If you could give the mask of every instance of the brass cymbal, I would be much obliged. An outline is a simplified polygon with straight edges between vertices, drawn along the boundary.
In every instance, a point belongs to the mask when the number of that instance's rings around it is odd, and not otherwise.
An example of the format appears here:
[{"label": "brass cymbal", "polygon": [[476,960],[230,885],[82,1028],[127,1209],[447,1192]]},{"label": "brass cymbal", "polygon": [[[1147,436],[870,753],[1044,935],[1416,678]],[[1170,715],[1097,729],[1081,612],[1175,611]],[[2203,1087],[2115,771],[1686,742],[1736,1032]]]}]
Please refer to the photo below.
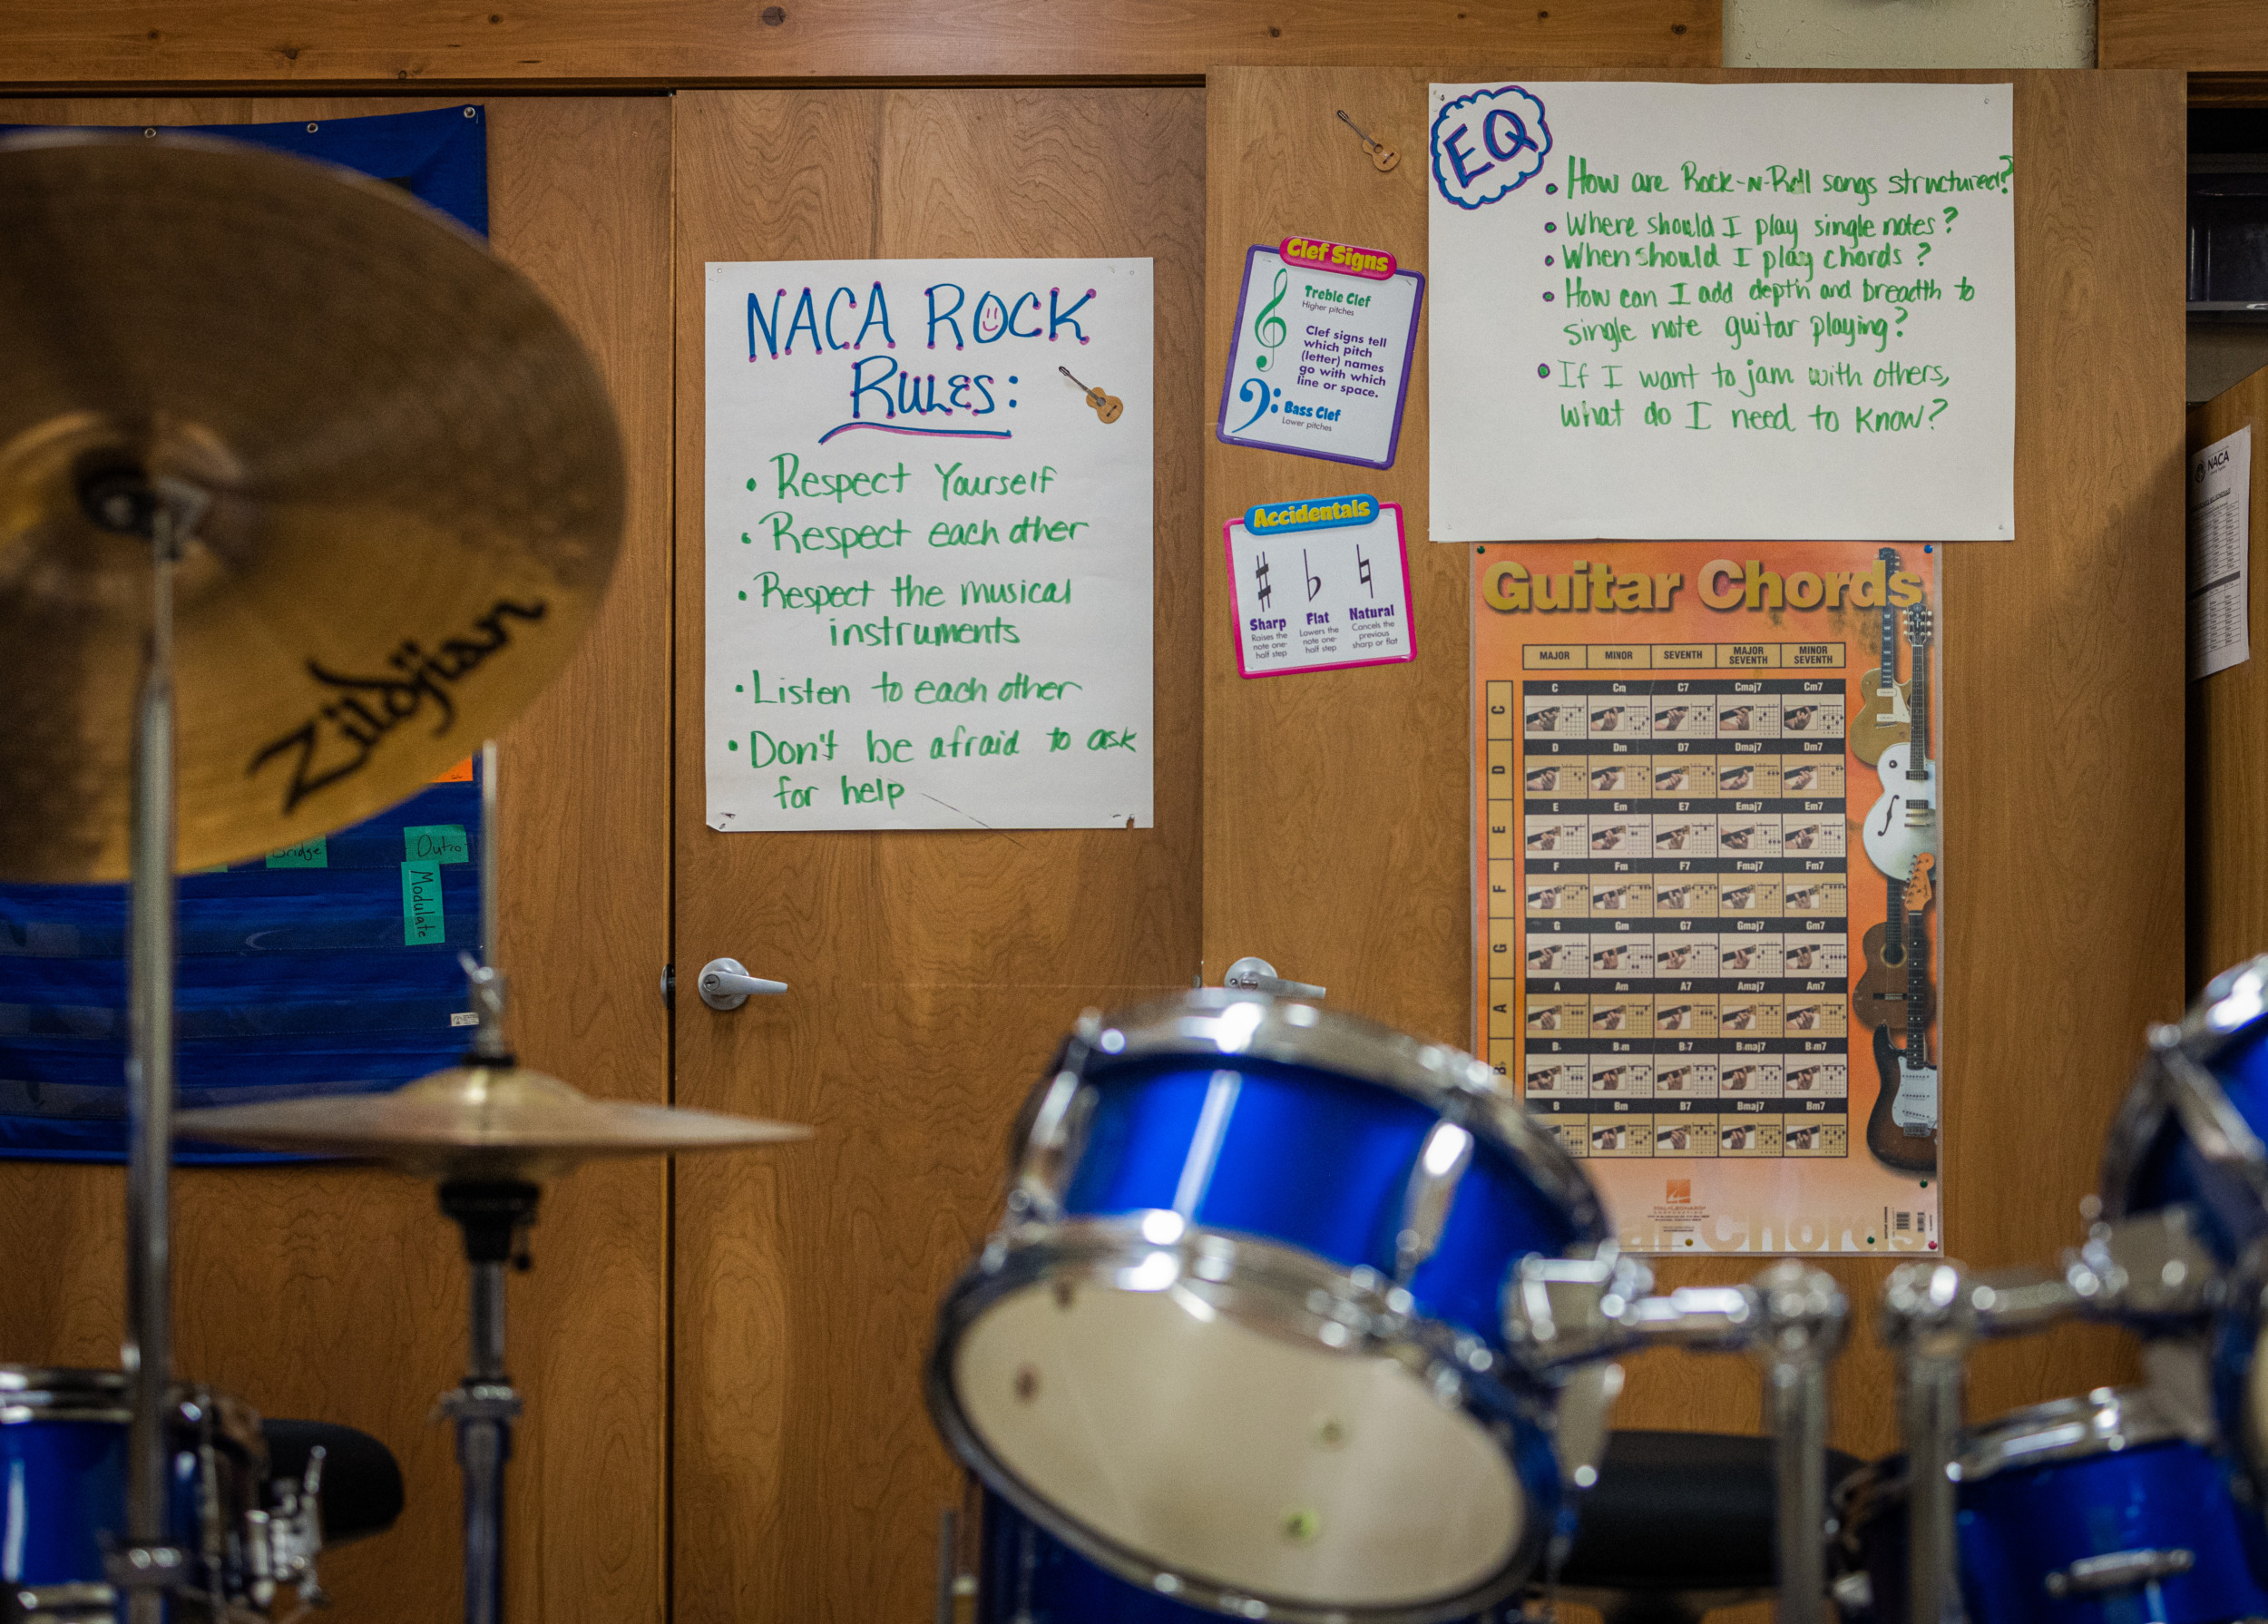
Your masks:
[{"label": "brass cymbal", "polygon": [[555,1077],[522,1068],[474,1065],[446,1069],[389,1093],[309,1099],[182,1111],[174,1117],[177,1136],[267,1150],[383,1160],[406,1172],[441,1179],[538,1180],[556,1176],[585,1159],[736,1148],[806,1140],[812,1131],[804,1126],[712,1113],[592,1100]]},{"label": "brass cymbal", "polygon": [[183,480],[211,498],[175,574],[179,866],[185,870],[249,858],[371,816],[436,778],[528,704],[566,660],[602,595],[621,539],[624,498],[619,434],[602,382],[576,338],[533,286],[455,225],[394,187],[299,159],[205,139],[69,135],[0,141],[0,879],[81,882],[125,876],[132,717],[152,618],[149,542],[104,525],[91,484]]}]

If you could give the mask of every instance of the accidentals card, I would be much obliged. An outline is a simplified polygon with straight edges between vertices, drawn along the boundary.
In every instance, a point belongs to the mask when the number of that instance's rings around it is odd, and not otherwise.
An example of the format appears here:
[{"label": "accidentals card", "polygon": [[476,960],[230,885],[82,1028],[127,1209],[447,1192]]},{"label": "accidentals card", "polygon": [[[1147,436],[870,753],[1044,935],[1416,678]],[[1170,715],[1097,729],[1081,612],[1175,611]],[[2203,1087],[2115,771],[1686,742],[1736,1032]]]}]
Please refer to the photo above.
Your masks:
[{"label": "accidentals card", "polygon": [[1250,678],[1411,660],[1415,653],[1401,507],[1364,494],[1261,504],[1223,527],[1240,675]]},{"label": "accidentals card", "polygon": [[1391,253],[1305,238],[1288,238],[1276,247],[1257,245],[1249,249],[1216,430],[1220,441],[1374,467],[1390,467],[1395,457],[1424,287],[1423,276],[1397,267]]}]

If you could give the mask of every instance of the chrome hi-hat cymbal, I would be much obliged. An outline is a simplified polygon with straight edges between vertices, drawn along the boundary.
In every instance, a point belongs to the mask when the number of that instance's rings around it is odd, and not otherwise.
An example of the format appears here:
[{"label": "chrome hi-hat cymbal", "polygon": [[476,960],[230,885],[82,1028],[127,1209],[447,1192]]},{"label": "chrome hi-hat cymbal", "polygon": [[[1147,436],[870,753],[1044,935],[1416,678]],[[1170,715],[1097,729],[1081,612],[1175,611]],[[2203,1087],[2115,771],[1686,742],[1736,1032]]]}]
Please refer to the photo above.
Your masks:
[{"label": "chrome hi-hat cymbal", "polygon": [[192,1110],[175,1116],[178,1136],[261,1149],[381,1160],[406,1172],[440,1180],[546,1181],[586,1159],[746,1147],[809,1139],[811,1130],[798,1125],[698,1111],[592,1100],[555,1077],[512,1065],[465,1064],[428,1076],[387,1094],[311,1099]]},{"label": "chrome hi-hat cymbal", "polygon": [[174,573],[180,868],[240,860],[347,825],[406,797],[469,754],[536,695],[566,660],[603,592],[621,538],[624,475],[615,420],[595,367],[542,295],[466,232],[393,187],[295,158],[207,140],[77,135],[0,141],[0,877],[40,882],[124,877],[134,702],[152,622],[150,547],[156,492],[193,493],[198,514]]}]

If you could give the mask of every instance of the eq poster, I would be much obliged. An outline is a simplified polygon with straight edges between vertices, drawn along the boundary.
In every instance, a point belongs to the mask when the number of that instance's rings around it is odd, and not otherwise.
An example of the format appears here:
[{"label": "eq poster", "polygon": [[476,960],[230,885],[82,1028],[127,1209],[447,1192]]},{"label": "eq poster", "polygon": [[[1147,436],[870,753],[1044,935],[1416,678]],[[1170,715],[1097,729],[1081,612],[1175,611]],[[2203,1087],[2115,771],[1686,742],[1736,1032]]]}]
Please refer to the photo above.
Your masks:
[{"label": "eq poster", "polygon": [[2012,95],[2009,85],[1489,83],[1432,85],[1429,125],[1431,535],[1445,543],[1522,538],[2008,540],[2013,533],[2015,345]]},{"label": "eq poster", "polygon": [[706,824],[719,830],[1149,827],[1152,825],[1153,263],[1128,259],[710,262],[706,269]]},{"label": "eq poster", "polygon": [[1941,908],[1937,552],[1931,548],[1813,542],[1759,548],[1684,542],[1594,547],[1525,544],[1476,546],[1472,561],[1476,944],[1481,1052],[1585,1165],[1627,1249],[1661,1252],[1926,1253],[1939,1247]]}]

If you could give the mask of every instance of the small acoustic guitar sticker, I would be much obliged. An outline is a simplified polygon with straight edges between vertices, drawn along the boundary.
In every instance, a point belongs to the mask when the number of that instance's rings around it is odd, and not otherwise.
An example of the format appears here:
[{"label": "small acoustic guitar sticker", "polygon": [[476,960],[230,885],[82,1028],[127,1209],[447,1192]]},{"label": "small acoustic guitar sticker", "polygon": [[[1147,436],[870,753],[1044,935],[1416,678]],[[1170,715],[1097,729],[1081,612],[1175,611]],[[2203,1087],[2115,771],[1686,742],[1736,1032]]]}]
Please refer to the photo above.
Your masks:
[{"label": "small acoustic guitar sticker", "polygon": [[1117,421],[1123,412],[1123,403],[1119,397],[1107,394],[1100,386],[1090,387],[1068,372],[1068,368],[1059,367],[1059,371],[1085,392],[1085,401],[1096,413],[1100,421],[1107,425]]},{"label": "small acoustic guitar sticker", "polygon": [[1399,154],[1397,151],[1375,141],[1353,122],[1344,111],[1339,110],[1336,116],[1357,134],[1365,152],[1379,172],[1390,172],[1399,164]]}]

